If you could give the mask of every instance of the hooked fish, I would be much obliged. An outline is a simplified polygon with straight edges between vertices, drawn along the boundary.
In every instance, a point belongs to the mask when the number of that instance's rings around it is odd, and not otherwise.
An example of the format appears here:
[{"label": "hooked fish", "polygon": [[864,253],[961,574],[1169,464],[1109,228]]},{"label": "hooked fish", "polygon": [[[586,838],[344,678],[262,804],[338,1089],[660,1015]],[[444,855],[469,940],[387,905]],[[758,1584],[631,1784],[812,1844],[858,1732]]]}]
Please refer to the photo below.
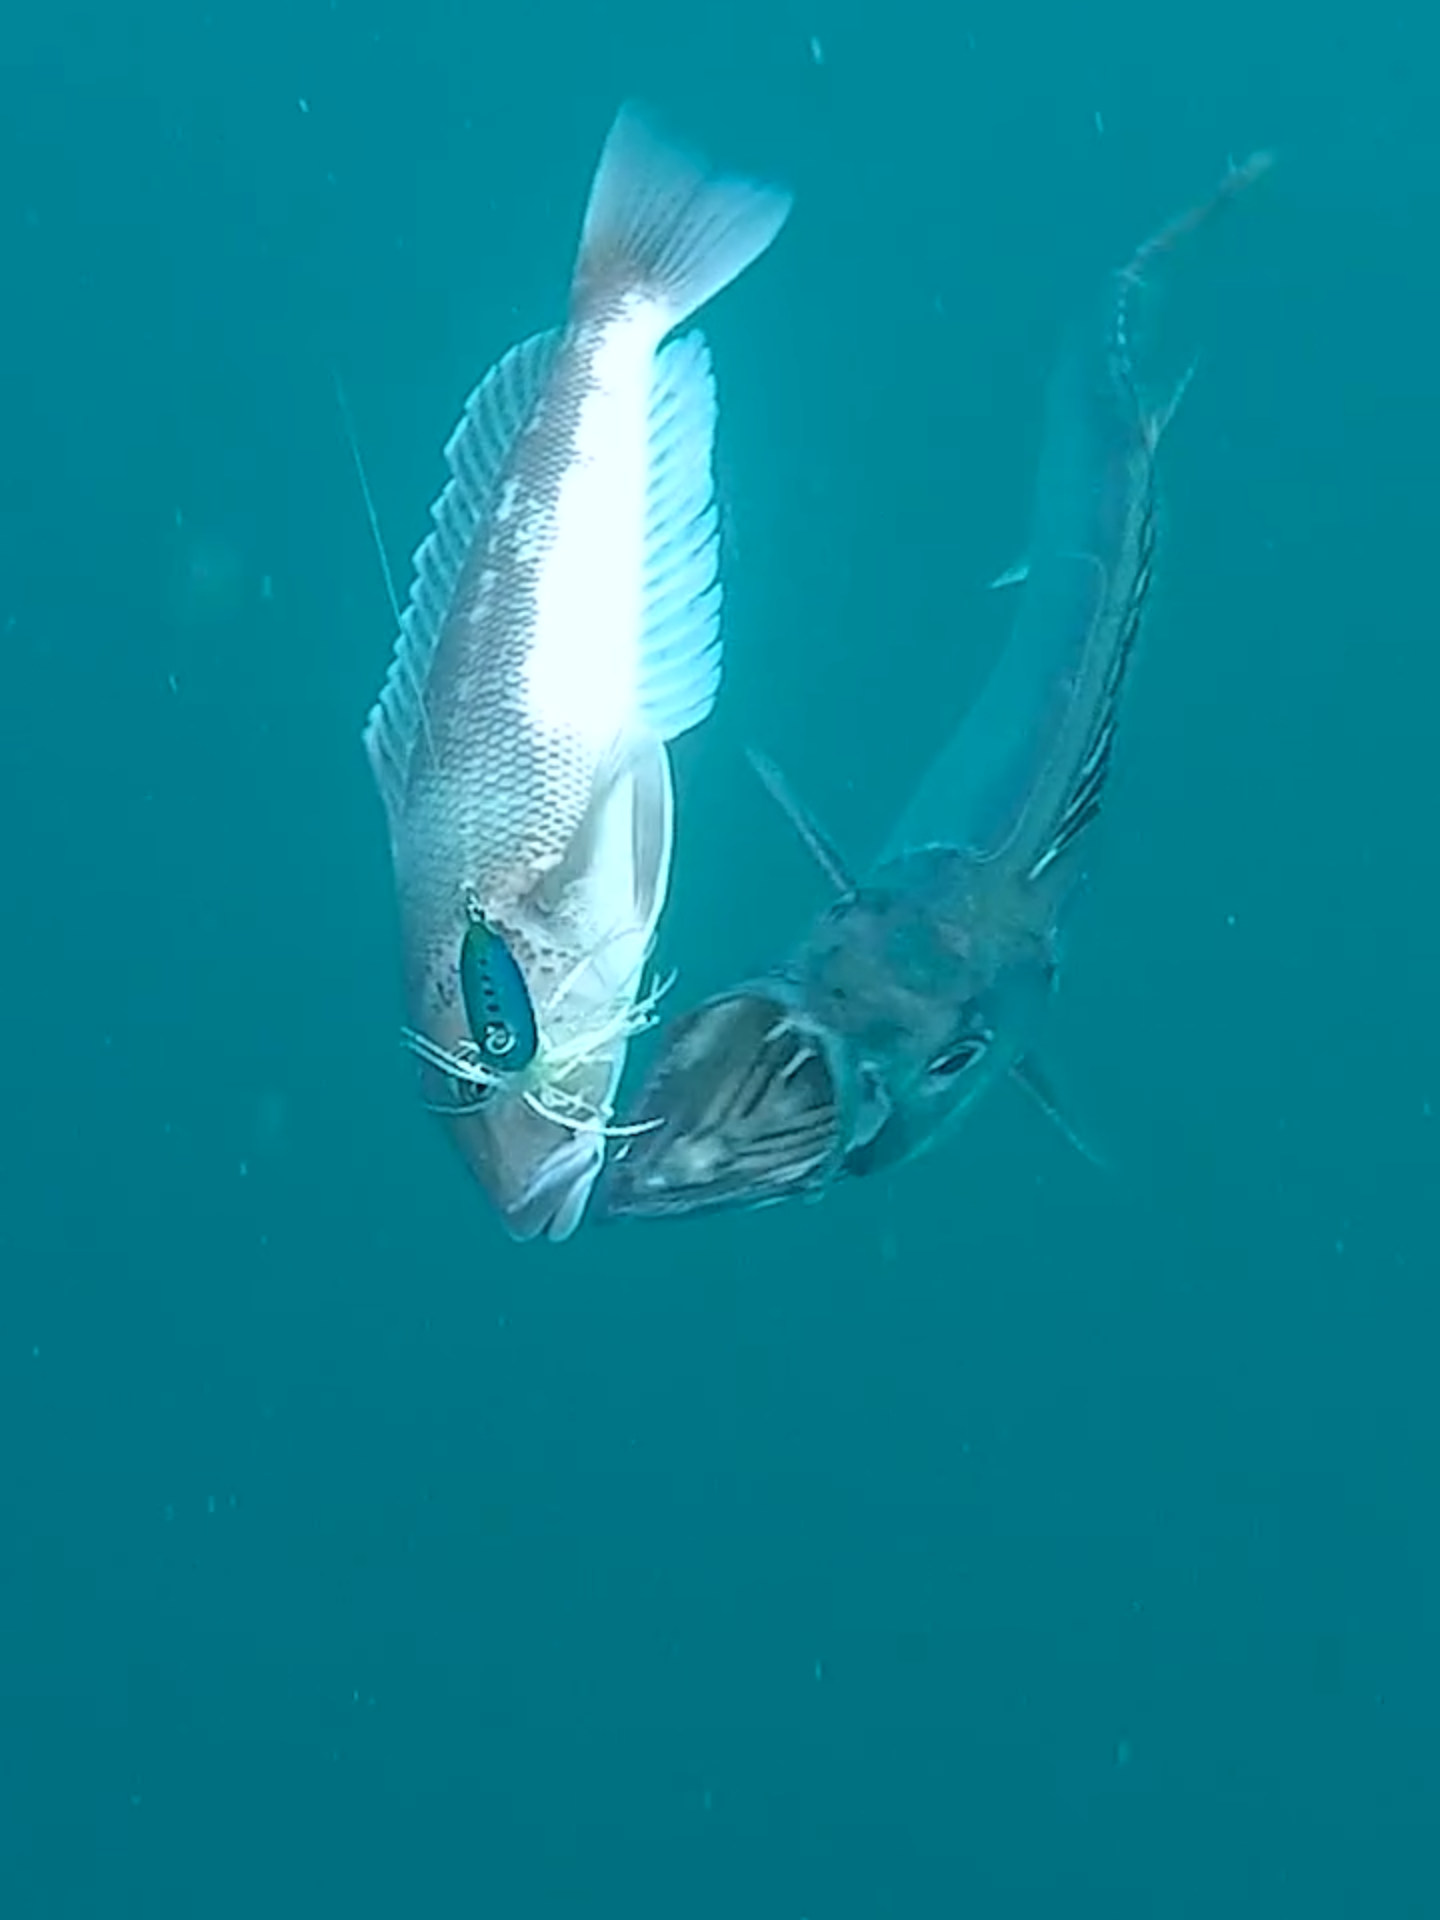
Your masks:
[{"label": "hooked fish", "polygon": [[1139,293],[1156,261],[1269,168],[1261,153],[1232,169],[1210,197],[1157,232],[1106,282],[1098,305],[1074,325],[1051,377],[1026,561],[995,584],[1019,584],[1022,596],[1012,632],[981,694],[915,792],[876,863],[858,879],[821,825],[765,761],[757,769],[834,886],[837,897],[783,965],[671,1021],[626,1119],[640,1129],[611,1163],[596,1204],[603,1217],[664,1217],[821,1196],[839,1180],[895,1167],[932,1147],[987,1090],[1008,1076],[1022,1084],[1083,1151],[1034,1048],[1058,979],[1060,931],[1081,875],[1081,857],[1104,801],[1121,702],[1154,572],[1157,528],[1156,456],[1189,376],[1163,406],[1151,406],[1140,389],[1134,350]]},{"label": "hooked fish", "polygon": [[787,192],[710,167],[662,139],[634,106],[618,113],[601,154],[585,213],[564,325],[510,349],[475,388],[445,449],[450,477],[434,506],[386,681],[365,725],[364,744],[387,818],[401,926],[409,1047],[419,1063],[423,1099],[444,1121],[512,1237],[564,1239],[578,1226],[602,1161],[629,1039],[652,1015],[642,981],[669,886],[674,801],[668,743],[706,719],[717,696],[721,665],[718,517],[711,466],[717,394],[703,335],[675,331],[768,248],[790,211]]}]

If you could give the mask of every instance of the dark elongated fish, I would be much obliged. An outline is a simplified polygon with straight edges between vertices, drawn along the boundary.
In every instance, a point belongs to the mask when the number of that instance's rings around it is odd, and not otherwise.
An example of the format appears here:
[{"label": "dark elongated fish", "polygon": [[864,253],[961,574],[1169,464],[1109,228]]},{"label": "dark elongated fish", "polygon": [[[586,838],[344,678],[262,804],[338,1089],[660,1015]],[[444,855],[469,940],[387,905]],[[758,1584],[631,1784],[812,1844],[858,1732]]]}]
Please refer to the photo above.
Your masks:
[{"label": "dark elongated fish", "polygon": [[1156,540],[1156,458],[1183,387],[1160,409],[1144,400],[1134,364],[1135,307],[1149,268],[1169,249],[1270,166],[1260,154],[1230,172],[1212,196],[1155,234],[1106,283],[1100,303],[1072,329],[1050,383],[1029,547],[1017,620],[987,685],[913,796],[879,860],[858,883],[829,839],[770,767],[760,770],[839,893],[785,965],[670,1022],[628,1119],[642,1128],[610,1165],[598,1202],[605,1217],[682,1215],[822,1194],[840,1178],[894,1167],[935,1144],[986,1089],[1014,1075],[1064,1127],[1066,1122],[1032,1049],[1057,977],[1057,937],[1080,871],[1081,850],[1103,804],[1120,705],[1153,575]]},{"label": "dark elongated fish", "polygon": [[786,193],[712,170],[663,143],[630,107],[617,116],[593,179],[564,327],[512,348],[475,389],[446,449],[451,478],[436,503],[387,680],[365,728],[365,745],[387,814],[402,927],[410,1046],[420,1062],[421,1084],[514,1238],[566,1238],[578,1224],[599,1170],[628,1041],[648,1017],[640,983],[667,894],[672,850],[672,785],[667,743],[707,717],[720,681],[718,524],[711,470],[716,401],[708,350],[698,332],[673,332],[768,247],[790,209]]}]

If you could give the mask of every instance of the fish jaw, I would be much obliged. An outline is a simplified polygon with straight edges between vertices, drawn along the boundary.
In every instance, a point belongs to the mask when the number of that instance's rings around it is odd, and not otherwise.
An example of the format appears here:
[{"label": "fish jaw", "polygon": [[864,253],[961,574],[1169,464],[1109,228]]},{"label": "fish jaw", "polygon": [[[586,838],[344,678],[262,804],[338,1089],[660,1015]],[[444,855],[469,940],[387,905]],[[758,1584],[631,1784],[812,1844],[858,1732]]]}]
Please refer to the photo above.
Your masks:
[{"label": "fish jaw", "polygon": [[532,1110],[518,1093],[500,1092],[486,1111],[449,1116],[446,1125],[470,1172],[481,1185],[510,1238],[520,1243],[543,1238],[557,1243],[568,1239],[581,1223],[604,1158],[604,1140],[598,1132],[577,1132]]},{"label": "fish jaw", "polygon": [[[598,1046],[560,1074],[543,1061],[507,1083],[476,1086],[426,1060],[421,1067],[421,1092],[425,1105],[441,1119],[457,1151],[511,1239],[522,1243],[542,1238],[557,1242],[567,1240],[580,1225],[604,1160],[607,1124],[625,1057],[624,1033]],[[457,1044],[452,1057],[463,1062],[464,1054]]]}]

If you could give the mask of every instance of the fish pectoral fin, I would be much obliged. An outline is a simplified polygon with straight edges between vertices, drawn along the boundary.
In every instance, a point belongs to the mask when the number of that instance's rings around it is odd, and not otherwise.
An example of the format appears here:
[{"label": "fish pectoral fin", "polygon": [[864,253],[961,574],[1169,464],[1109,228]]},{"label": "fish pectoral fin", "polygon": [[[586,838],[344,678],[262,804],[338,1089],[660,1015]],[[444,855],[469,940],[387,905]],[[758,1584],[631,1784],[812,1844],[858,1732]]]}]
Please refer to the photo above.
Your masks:
[{"label": "fish pectoral fin", "polygon": [[839,895],[847,895],[856,891],[857,881],[842,853],[814,814],[795,792],[779,767],[759,750],[748,747],[747,756],[754,771]]},{"label": "fish pectoral fin", "polygon": [[673,849],[674,802],[669,757],[663,744],[655,740],[635,761],[631,827],[636,919],[646,928],[646,947],[651,944],[667,896]]},{"label": "fish pectoral fin", "polygon": [[673,788],[667,750],[662,742],[647,734],[618,740],[597,766],[588,804],[568,845],[533,890],[533,902],[549,912],[575,887],[602,885],[626,924],[652,930],[665,901],[673,849]]},{"label": "fish pectoral fin", "polygon": [[1071,1118],[1065,1101],[1058,1091],[1048,1071],[1035,1054],[1022,1054],[1011,1064],[1010,1075],[1017,1085],[1023,1089],[1081,1157],[1102,1172],[1113,1173],[1113,1166],[1090,1142]]},{"label": "fish pectoral fin", "polygon": [[1030,562],[1028,557],[1020,560],[1005,569],[994,577],[988,584],[988,590],[996,590],[1023,584],[1028,580],[1030,572]]}]

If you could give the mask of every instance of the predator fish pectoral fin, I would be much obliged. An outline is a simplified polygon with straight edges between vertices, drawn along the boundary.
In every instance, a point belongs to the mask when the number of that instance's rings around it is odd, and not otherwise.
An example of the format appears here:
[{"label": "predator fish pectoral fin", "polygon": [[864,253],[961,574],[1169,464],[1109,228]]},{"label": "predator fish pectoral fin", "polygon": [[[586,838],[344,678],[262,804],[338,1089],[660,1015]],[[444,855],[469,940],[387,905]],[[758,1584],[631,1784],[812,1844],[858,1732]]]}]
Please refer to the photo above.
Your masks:
[{"label": "predator fish pectoral fin", "polygon": [[847,895],[856,891],[858,883],[847,862],[834,841],[805,803],[799,798],[778,766],[757,749],[749,748],[746,753],[752,768],[838,894]]},{"label": "predator fish pectoral fin", "polygon": [[1071,1118],[1065,1102],[1046,1069],[1034,1053],[1019,1055],[1010,1068],[1011,1078],[1034,1102],[1080,1156],[1099,1171],[1109,1174],[1114,1172],[1113,1166],[1090,1142]]}]

